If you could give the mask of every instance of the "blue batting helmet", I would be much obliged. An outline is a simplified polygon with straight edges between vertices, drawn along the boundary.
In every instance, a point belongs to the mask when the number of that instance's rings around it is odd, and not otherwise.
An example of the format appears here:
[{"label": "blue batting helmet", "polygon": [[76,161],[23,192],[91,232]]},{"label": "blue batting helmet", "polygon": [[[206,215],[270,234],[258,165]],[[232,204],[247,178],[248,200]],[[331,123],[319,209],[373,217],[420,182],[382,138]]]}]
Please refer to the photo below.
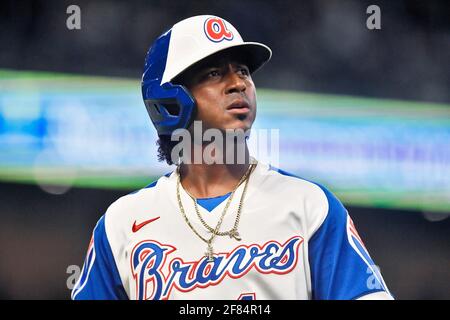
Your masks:
[{"label": "blue batting helmet", "polygon": [[156,39],[147,54],[142,79],[142,92],[145,105],[151,119],[159,135],[169,135],[178,128],[187,128],[192,121],[195,114],[196,103],[194,98],[184,86],[171,83],[172,80],[188,68],[209,56],[220,51],[230,48],[236,48],[236,50],[245,50],[246,62],[249,68],[250,72],[254,72],[269,60],[271,56],[270,48],[262,44],[254,42],[244,42],[236,29],[229,23],[223,19],[215,16],[203,15],[193,17],[180,21],[169,30]]}]

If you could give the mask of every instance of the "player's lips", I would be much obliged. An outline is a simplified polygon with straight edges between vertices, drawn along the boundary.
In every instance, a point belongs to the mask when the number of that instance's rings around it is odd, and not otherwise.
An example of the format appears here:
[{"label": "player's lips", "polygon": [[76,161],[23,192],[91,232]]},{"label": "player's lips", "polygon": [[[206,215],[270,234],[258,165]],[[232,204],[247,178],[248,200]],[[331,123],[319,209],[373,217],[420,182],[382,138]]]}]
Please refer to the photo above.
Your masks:
[{"label": "player's lips", "polygon": [[250,105],[244,100],[235,100],[226,108],[228,112],[230,112],[236,114],[244,114],[249,112],[250,110]]}]

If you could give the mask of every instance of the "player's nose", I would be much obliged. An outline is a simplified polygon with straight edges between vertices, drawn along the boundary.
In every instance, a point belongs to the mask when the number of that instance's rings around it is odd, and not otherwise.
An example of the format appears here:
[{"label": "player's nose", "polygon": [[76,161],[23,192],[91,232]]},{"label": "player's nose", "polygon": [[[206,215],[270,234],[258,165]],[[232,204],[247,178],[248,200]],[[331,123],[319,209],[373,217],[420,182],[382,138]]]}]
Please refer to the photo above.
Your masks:
[{"label": "player's nose", "polygon": [[245,91],[247,87],[245,81],[240,74],[238,70],[236,70],[231,66],[229,66],[225,79],[227,84],[226,91],[227,94],[234,93],[240,93],[245,92]]}]

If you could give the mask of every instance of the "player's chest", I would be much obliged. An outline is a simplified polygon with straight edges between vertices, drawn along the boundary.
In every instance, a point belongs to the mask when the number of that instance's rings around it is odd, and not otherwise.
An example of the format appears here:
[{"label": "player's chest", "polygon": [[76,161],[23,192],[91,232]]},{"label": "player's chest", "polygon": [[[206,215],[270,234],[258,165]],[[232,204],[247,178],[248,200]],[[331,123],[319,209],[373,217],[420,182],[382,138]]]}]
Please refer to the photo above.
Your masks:
[{"label": "player's chest", "polygon": [[[194,210],[182,214],[175,205],[165,212],[136,223],[138,230],[132,233],[122,255],[128,259],[128,270],[131,281],[130,288],[137,299],[159,299],[172,298],[178,293],[183,292],[192,298],[199,288],[214,288],[222,292],[220,297],[227,298],[225,289],[233,280],[233,285],[240,284],[245,288],[249,279],[259,279],[261,285],[265,282],[288,282],[297,276],[294,272],[304,272],[305,250],[304,225],[300,214],[280,205],[265,207],[257,205],[243,209],[236,226],[237,212],[232,208],[224,217],[216,235],[207,228],[215,229],[221,218],[222,210],[209,211],[201,210],[200,215]],[[213,255],[213,260],[205,257],[209,253]],[[239,236],[233,236],[232,229],[238,232]],[[150,223],[143,224],[146,220]]]}]

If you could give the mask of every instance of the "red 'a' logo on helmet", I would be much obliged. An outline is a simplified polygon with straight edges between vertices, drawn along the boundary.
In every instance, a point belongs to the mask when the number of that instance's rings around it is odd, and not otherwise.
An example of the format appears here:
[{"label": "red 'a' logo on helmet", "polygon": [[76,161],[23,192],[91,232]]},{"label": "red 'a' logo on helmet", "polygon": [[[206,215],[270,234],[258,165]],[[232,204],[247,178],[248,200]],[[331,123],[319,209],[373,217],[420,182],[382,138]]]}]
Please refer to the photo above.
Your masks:
[{"label": "red 'a' logo on helmet", "polygon": [[206,20],[204,25],[204,29],[205,33],[210,40],[214,42],[219,42],[225,39],[226,40],[232,40],[233,38],[233,33],[227,29],[227,28],[223,19],[216,17],[211,17]]}]

